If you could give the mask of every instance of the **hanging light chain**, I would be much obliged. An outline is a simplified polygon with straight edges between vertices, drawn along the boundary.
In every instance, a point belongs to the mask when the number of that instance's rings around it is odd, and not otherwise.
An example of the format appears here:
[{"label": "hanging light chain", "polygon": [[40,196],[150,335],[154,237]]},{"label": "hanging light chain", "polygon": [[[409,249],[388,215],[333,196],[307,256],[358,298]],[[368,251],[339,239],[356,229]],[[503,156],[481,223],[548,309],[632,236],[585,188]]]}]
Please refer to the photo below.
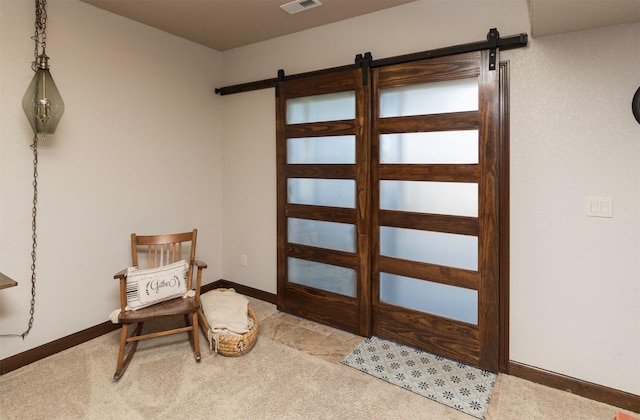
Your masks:
[{"label": "hanging light chain", "polygon": [[30,316],[27,330],[20,334],[0,334],[0,337],[22,337],[23,339],[28,335],[32,328],[35,316],[36,290],[36,259],[37,237],[36,231],[38,191],[38,172],[37,168],[38,160],[38,135],[34,133],[33,144],[30,146],[33,151],[33,196],[32,219],[32,246],[31,257],[32,261],[31,266],[31,289],[30,312]]},{"label": "hanging light chain", "polygon": [[[33,152],[33,180],[32,184],[33,188],[32,227],[31,274],[31,286],[30,317],[28,323],[28,328],[21,334],[0,334],[0,337],[20,337],[25,338],[31,330],[34,322],[36,297],[36,259],[37,237],[37,219],[38,185],[38,132],[34,129],[33,144],[30,146]],[[46,0],[35,0],[35,33],[31,38],[34,42],[34,60],[31,67],[35,73],[42,65],[47,68],[46,43],[46,22],[47,18],[46,7]],[[43,133],[42,141],[46,141],[46,135]]]},{"label": "hanging light chain", "polygon": [[39,58],[41,55],[46,56],[46,22],[47,18],[46,5],[46,0],[35,0],[36,15],[35,24],[35,32],[32,38],[35,44],[34,51],[34,60],[32,63],[32,68],[35,72],[40,64],[40,60]]},{"label": "hanging light chain", "polygon": [[[33,188],[32,226],[31,275],[31,287],[30,316],[26,331],[19,335],[24,339],[28,335],[32,328],[35,319],[36,287],[36,273],[37,223],[38,182],[38,134],[34,132],[33,142],[31,146],[33,153],[33,180],[32,184]],[[46,57],[46,21],[47,17],[46,10],[46,0],[35,0],[36,15],[35,24],[35,33],[32,38],[34,41],[34,60],[31,67],[33,71],[37,71],[40,64],[41,56]],[[43,140],[47,139],[43,134]]]},{"label": "hanging light chain", "polygon": [[[30,316],[27,330],[20,335],[24,338],[31,331],[34,321],[35,315],[36,281],[37,216],[38,188],[38,172],[37,168],[38,162],[38,134],[34,133],[33,142],[31,146],[33,153],[33,194],[32,221],[31,282]],[[35,0],[36,17],[35,20],[35,32],[32,38],[34,41],[34,60],[32,64],[32,69],[36,71],[43,56],[46,61],[46,22],[47,18],[46,7],[46,0]],[[43,134],[43,141],[47,139]]]},{"label": "hanging light chain", "polygon": [[[33,142],[31,146],[33,153],[33,194],[32,221],[31,282],[30,316],[27,330],[20,335],[24,338],[31,330],[34,322],[35,310],[36,286],[36,268],[37,228],[38,172],[37,168],[38,162],[38,134],[34,133]],[[42,56],[46,61],[46,22],[47,18],[46,5],[46,0],[35,0],[36,17],[35,20],[35,32],[32,38],[34,41],[34,61],[32,64],[32,68],[35,72],[39,66]],[[47,139],[43,134],[43,141]]]},{"label": "hanging light chain", "polygon": [[36,259],[37,237],[36,228],[37,222],[38,180],[37,182],[38,174],[37,166],[38,162],[38,137],[35,133],[31,147],[33,151],[33,196],[32,219],[32,249],[31,256],[32,260],[31,269],[31,294],[32,296],[30,302],[30,317],[27,330],[22,335],[22,339],[29,333],[33,326],[35,310],[36,284]]}]

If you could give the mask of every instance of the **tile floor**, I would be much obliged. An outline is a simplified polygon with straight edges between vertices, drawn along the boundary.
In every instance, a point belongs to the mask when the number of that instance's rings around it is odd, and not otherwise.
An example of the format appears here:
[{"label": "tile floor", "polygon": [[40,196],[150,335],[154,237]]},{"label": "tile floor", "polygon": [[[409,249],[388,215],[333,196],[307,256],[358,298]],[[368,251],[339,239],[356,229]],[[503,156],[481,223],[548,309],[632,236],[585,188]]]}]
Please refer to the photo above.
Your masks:
[{"label": "tile floor", "polygon": [[[281,343],[333,363],[338,364],[362,341],[363,337],[339,330],[301,318],[277,311],[276,305],[250,297],[247,297],[259,320],[259,335]],[[500,374],[497,379],[486,419],[498,419],[499,401],[504,391],[503,384],[505,377],[514,382],[527,384],[528,388],[532,388],[545,395],[550,394],[544,400],[557,401],[557,410],[561,410],[565,405],[576,408],[568,403],[566,399],[576,399],[582,402],[584,414],[581,418],[612,418],[593,414],[600,408],[601,413],[614,413],[615,407],[581,398],[566,392],[550,388],[506,375]],[[534,402],[532,406],[537,407],[538,402]]]},{"label": "tile floor", "polygon": [[257,315],[259,322],[259,337],[263,336],[309,354],[337,364],[358,344],[362,341],[363,337],[339,330],[285,313],[278,312],[275,305],[253,298],[249,298],[251,306]]}]

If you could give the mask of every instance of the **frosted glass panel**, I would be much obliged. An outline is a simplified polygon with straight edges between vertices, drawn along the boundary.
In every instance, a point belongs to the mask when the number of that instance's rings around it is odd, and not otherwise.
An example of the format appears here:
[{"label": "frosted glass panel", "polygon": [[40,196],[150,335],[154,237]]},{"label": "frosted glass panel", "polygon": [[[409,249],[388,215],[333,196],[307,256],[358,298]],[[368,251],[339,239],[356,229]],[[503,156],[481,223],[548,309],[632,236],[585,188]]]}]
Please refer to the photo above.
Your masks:
[{"label": "frosted glass panel", "polygon": [[347,268],[288,257],[288,281],[294,283],[327,291],[351,297],[356,297],[356,274],[355,270]]},{"label": "frosted glass panel", "polygon": [[311,220],[295,218],[288,218],[288,242],[311,246],[355,253],[355,226],[351,224]]},{"label": "frosted glass panel", "polygon": [[380,114],[382,118],[388,117],[445,113],[469,111],[478,110],[478,77],[473,78],[418,84],[406,86],[382,89],[380,96]]},{"label": "frosted glass panel", "polygon": [[434,182],[418,181],[380,181],[380,209],[426,213],[474,217],[478,217],[478,184],[472,183]]},{"label": "frosted glass panel", "polygon": [[287,100],[287,124],[293,124],[326,121],[355,119],[355,95],[354,91],[342,92],[296,98]]},{"label": "frosted glass panel", "polygon": [[349,135],[347,136],[338,136],[303,138],[293,138],[287,139],[287,163],[292,164],[355,164],[355,136]]},{"label": "frosted glass panel", "polygon": [[356,187],[355,180],[331,179],[290,178],[288,181],[288,202],[294,204],[301,204],[350,208],[355,208],[355,197]]},{"label": "frosted glass panel", "polygon": [[380,272],[380,300],[391,304],[437,315],[476,325],[478,321],[478,291],[401,276]]},{"label": "frosted glass panel", "polygon": [[478,237],[471,236],[427,231],[381,226],[380,231],[380,255],[415,261],[477,271],[478,263]]},{"label": "frosted glass panel", "polygon": [[464,131],[450,131],[415,133],[385,134],[380,136],[380,155],[381,163],[390,164],[477,164],[479,161],[478,130],[466,130]]}]

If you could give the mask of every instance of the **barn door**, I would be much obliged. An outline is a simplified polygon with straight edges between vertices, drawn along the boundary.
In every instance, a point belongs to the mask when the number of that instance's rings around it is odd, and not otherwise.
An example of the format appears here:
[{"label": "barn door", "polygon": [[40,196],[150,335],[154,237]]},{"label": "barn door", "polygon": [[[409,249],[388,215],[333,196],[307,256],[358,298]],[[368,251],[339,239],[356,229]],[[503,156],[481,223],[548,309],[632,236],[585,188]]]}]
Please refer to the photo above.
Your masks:
[{"label": "barn door", "polygon": [[499,146],[500,111],[498,70],[489,70],[489,51],[481,51],[376,67],[341,71],[281,81],[278,87],[277,110],[278,227],[278,308],[287,312],[362,335],[375,335],[488,369],[498,371],[499,319]]},{"label": "barn door", "polygon": [[362,70],[354,69],[281,82],[278,89],[277,112],[278,264],[278,306],[281,310],[365,336],[370,333],[370,309],[371,305],[369,236],[370,228],[370,155],[368,94],[363,83]]},{"label": "barn door", "polygon": [[498,72],[489,70],[487,51],[456,55],[377,68],[373,72],[373,186],[372,333],[377,336],[416,347],[493,371],[498,371],[499,297],[498,161],[497,157],[499,128]]}]

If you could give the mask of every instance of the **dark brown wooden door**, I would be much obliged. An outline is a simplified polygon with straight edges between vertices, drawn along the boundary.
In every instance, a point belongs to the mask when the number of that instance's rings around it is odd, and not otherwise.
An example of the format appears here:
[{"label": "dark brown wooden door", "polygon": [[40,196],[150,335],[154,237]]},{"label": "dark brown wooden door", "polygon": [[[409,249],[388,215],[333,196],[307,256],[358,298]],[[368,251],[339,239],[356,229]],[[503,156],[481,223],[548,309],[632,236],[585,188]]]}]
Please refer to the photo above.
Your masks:
[{"label": "dark brown wooden door", "polygon": [[498,371],[499,317],[499,293],[498,165],[499,104],[497,71],[489,71],[488,53],[476,52],[377,68],[373,72],[373,98],[372,241],[373,245],[372,262],[372,334],[493,371]]},{"label": "dark brown wooden door", "polygon": [[374,335],[497,372],[499,359],[499,189],[498,146],[500,122],[499,73],[489,70],[488,52],[477,52],[375,68],[364,79],[359,68],[279,82],[277,104],[278,263],[278,309],[364,336]]},{"label": "dark brown wooden door", "polygon": [[369,335],[371,301],[369,236],[370,228],[370,143],[368,131],[370,99],[364,85],[361,69],[341,71],[281,82],[278,87],[277,112],[278,270],[278,309],[361,335]]}]

